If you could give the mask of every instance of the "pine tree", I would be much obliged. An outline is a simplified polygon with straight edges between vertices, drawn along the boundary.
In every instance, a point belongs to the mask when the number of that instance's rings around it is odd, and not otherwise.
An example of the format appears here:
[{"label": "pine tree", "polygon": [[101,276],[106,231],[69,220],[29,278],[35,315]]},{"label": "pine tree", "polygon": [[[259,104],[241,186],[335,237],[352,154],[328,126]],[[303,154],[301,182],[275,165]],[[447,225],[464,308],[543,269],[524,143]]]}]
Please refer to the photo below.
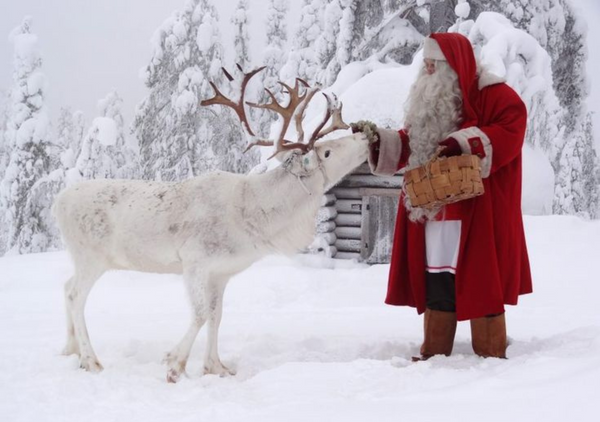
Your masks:
[{"label": "pine tree", "polygon": [[188,2],[183,12],[176,11],[154,34],[154,54],[144,73],[144,82],[150,90],[149,94],[138,107],[134,122],[134,130],[140,146],[142,177],[147,179],[180,180],[192,175],[191,158],[191,149],[188,145],[186,127],[177,124],[177,117],[172,102],[172,97],[178,88],[179,75],[193,63],[192,54],[198,55],[193,38],[192,23],[193,10],[200,0]]},{"label": "pine tree", "polygon": [[374,30],[382,23],[384,16],[384,10],[381,0],[369,0],[365,1],[351,0],[331,0],[324,9],[323,31],[315,42],[316,58],[319,82],[326,86],[332,86],[343,66],[360,58],[361,45],[368,44],[371,37],[365,41],[365,35],[368,30]]},{"label": "pine tree", "polygon": [[19,253],[36,253],[59,249],[61,245],[60,233],[51,214],[51,210],[54,199],[59,192],[65,187],[65,171],[62,167],[54,170],[49,174],[42,177],[33,184],[27,196],[24,209],[24,214],[28,217],[18,235],[17,242]]},{"label": "pine tree", "polygon": [[138,171],[138,158],[136,149],[132,141],[126,137],[124,119],[122,113],[123,100],[116,91],[112,91],[103,99],[98,104],[101,116],[114,120],[116,128],[116,137],[114,145],[109,147],[109,151],[113,154],[113,158],[116,168],[115,178],[124,179],[131,179],[136,178]]},{"label": "pine tree", "polygon": [[316,50],[316,58],[319,70],[317,77],[318,81],[325,86],[329,86],[334,82],[337,75],[342,68],[336,58],[337,44],[340,31],[340,24],[343,14],[342,4],[340,0],[333,0],[325,7],[324,17],[323,32],[317,41],[315,46]]},{"label": "pine tree", "polygon": [[0,90],[0,180],[2,180],[8,163],[9,153],[6,143],[5,135],[7,130],[8,116],[8,95],[2,90]]},{"label": "pine tree", "polygon": [[340,29],[337,41],[337,48],[335,58],[340,69],[348,63],[350,62],[353,57],[353,50],[355,38],[356,12],[358,2],[355,0],[339,0],[343,11],[340,23]]},{"label": "pine tree", "polygon": [[[287,41],[287,33],[285,27],[285,19],[288,9],[288,0],[269,0],[269,6],[266,19],[266,27],[267,45],[264,51],[263,58],[263,64],[267,68],[261,72],[261,86],[269,89],[275,94],[277,98],[282,99],[281,90],[278,82],[280,79],[280,71],[284,64],[285,60],[285,55],[284,51]],[[255,112],[258,122],[257,135],[264,137],[268,137],[270,132],[271,126],[277,118],[274,114],[266,110],[258,110]],[[265,91],[261,92],[260,102],[265,103],[271,101]]]},{"label": "pine tree", "polygon": [[[246,173],[259,162],[259,155],[254,149],[244,153],[247,146],[247,140],[237,116],[230,109],[223,107],[218,114],[218,119],[213,119],[213,125],[217,126],[218,142],[214,143],[212,148],[216,156],[216,169],[237,173]],[[248,30],[249,21],[249,8],[247,0],[239,0],[236,10],[231,20],[234,26],[234,48],[235,54],[234,61],[235,65],[228,70],[239,80],[244,77],[238,68],[238,64],[245,73],[251,70],[252,62],[249,49],[250,42]],[[240,87],[235,83],[231,85],[226,85],[221,88],[222,92],[227,92],[230,96],[235,97],[240,94],[230,91]],[[246,91],[246,99],[255,99],[259,96],[252,89],[256,90],[256,85],[251,84]],[[261,115],[258,110],[247,107],[246,112],[251,122]]]},{"label": "pine tree", "polygon": [[323,30],[323,17],[327,0],[305,0],[301,10],[300,21],[295,35],[292,41],[292,46],[286,62],[280,71],[281,79],[289,84],[294,83],[295,78],[298,77],[303,79],[310,83],[315,81],[318,68],[314,45]]},{"label": "pine tree", "polygon": [[202,53],[197,41],[200,37],[198,31],[202,18],[201,9],[207,2],[199,0],[188,0],[183,11],[177,11],[158,28],[153,37],[154,54],[144,73],[144,81],[150,92],[138,107],[134,123],[134,129],[140,148],[140,154],[143,178],[173,181],[185,179],[194,176],[194,153],[200,121],[197,105],[205,82],[205,76],[199,68]]},{"label": "pine tree", "polygon": [[582,176],[583,172],[582,163],[582,157],[583,151],[581,139],[574,137],[570,137],[564,146],[560,157],[558,170],[556,188],[556,198],[554,204],[554,211],[559,214],[576,214],[578,209],[582,209],[585,198],[580,194],[584,191]]},{"label": "pine tree", "polygon": [[[134,123],[134,130],[139,144],[143,177],[148,179],[181,180],[216,169],[227,170],[237,170],[230,167],[231,158],[225,156],[228,152],[227,145],[241,141],[244,146],[245,140],[233,139],[228,130],[231,126],[231,113],[227,110],[199,107],[199,102],[214,95],[208,81],[214,82],[219,87],[223,86],[223,75],[221,68],[224,64],[224,54],[220,39],[219,18],[216,9],[209,0],[188,0],[183,11],[176,11],[157,31],[154,38],[155,52],[145,72],[145,82],[150,91],[138,108]],[[251,166],[246,162],[248,157],[244,157],[238,167]]]},{"label": "pine tree", "polygon": [[135,156],[126,145],[124,133],[124,124],[121,111],[122,100],[114,90],[97,103],[100,114],[93,122],[84,139],[75,166],[82,178],[86,179],[113,178],[122,178],[121,171],[127,174],[133,160],[135,167]]},{"label": "pine tree", "polygon": [[61,166],[67,169],[74,166],[79,146],[76,142],[75,135],[75,126],[73,113],[69,107],[61,107],[59,114],[58,121],[56,125],[56,145],[58,149],[58,153],[54,158],[54,159],[58,158],[59,162],[55,167]]},{"label": "pine tree", "polygon": [[588,115],[584,127],[573,131],[562,149],[557,170],[556,185],[555,189],[556,195],[554,203],[554,212],[560,214],[575,214],[587,218],[598,218],[599,187],[596,181],[598,165],[598,161],[593,144],[591,115]]},{"label": "pine tree", "polygon": [[[38,37],[31,33],[31,17],[26,17],[20,26],[11,31],[10,39],[14,47],[14,79],[15,85],[11,93],[11,106],[6,135],[6,146],[10,153],[8,165],[0,186],[0,214],[4,220],[2,224],[3,229],[1,249],[18,253],[25,253],[32,249],[32,236],[40,225],[41,215],[32,212],[32,207],[27,207],[28,197],[32,188],[43,176],[47,175],[50,169],[50,152],[52,148],[49,132],[49,124],[44,105],[45,80],[41,69],[42,61],[37,47]],[[22,236],[23,232],[28,236]]]},{"label": "pine tree", "polygon": [[243,69],[247,70],[251,65],[251,61],[249,49],[249,40],[248,27],[249,23],[248,8],[248,0],[239,0],[236,10],[230,21],[234,26],[234,41],[235,63],[240,65]]},{"label": "pine tree", "polygon": [[[269,4],[266,19],[266,29],[267,45],[264,51],[262,59],[262,64],[267,68],[260,73],[260,86],[271,90],[279,101],[283,101],[283,97],[280,86],[277,82],[281,80],[280,72],[286,60],[286,55],[284,51],[287,44],[287,35],[285,22],[285,18],[289,7],[288,0],[269,0]],[[252,112],[257,122],[255,131],[257,135],[264,138],[268,138],[271,130],[271,125],[277,120],[277,116],[273,113],[267,110],[256,109]],[[259,103],[266,103],[272,100],[263,89],[259,95]]]}]

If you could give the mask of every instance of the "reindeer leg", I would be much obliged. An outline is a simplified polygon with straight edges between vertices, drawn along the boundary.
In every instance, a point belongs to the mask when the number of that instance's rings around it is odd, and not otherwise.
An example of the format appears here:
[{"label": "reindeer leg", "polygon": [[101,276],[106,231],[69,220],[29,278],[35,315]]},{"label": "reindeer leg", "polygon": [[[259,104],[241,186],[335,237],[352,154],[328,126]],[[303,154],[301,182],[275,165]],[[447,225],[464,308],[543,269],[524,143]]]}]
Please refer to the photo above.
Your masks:
[{"label": "reindeer leg", "polygon": [[235,371],[231,370],[224,366],[219,357],[218,352],[218,331],[222,316],[223,300],[223,296],[225,288],[231,275],[213,275],[208,281],[205,287],[205,296],[207,305],[206,309],[208,325],[207,342],[204,361],[204,374],[216,374],[222,376],[235,375]]},{"label": "reindeer leg", "polygon": [[71,277],[67,282],[64,289],[65,302],[67,326],[67,341],[65,346],[62,352],[63,355],[68,356],[76,353],[79,357],[79,346],[75,334],[75,330],[73,322],[72,313],[72,302],[69,298],[69,294],[75,282],[75,277]]},{"label": "reindeer leg", "polygon": [[[91,372],[99,372],[103,369],[97,358],[90,341],[86,325],[84,313],[87,298],[94,284],[103,273],[105,271],[87,271],[84,275],[76,269],[75,275],[66,286],[65,294],[66,294],[67,309],[71,310],[71,318],[74,337],[76,340],[80,358],[80,367]],[[68,330],[72,329],[68,319]]]},{"label": "reindeer leg", "polygon": [[186,268],[183,275],[185,283],[192,306],[192,320],[187,332],[177,346],[165,357],[164,362],[168,365],[167,381],[171,383],[176,383],[185,370],[191,349],[194,343],[199,331],[205,322],[205,302],[203,286],[206,281],[206,276],[201,270],[193,268]]}]

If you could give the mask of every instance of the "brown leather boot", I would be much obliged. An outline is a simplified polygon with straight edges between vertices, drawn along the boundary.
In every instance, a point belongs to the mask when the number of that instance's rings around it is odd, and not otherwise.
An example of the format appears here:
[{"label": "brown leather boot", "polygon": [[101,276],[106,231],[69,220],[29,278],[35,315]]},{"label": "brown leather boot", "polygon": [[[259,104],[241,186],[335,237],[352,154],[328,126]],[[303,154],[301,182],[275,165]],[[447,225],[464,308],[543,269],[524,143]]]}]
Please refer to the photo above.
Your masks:
[{"label": "brown leather boot", "polygon": [[507,339],[506,330],[505,313],[495,316],[472,319],[471,324],[472,346],[475,353],[482,357],[487,357],[506,358]]},{"label": "brown leather boot", "polygon": [[456,312],[446,312],[427,309],[424,316],[424,324],[425,338],[420,350],[422,356],[411,358],[414,361],[426,360],[435,355],[444,355],[448,356],[452,353],[454,339],[457,325]]},{"label": "brown leather boot", "polygon": [[[427,331],[428,323],[431,313],[430,309],[426,309],[423,320],[424,322],[424,338],[425,338]],[[425,341],[421,344],[420,351],[421,356],[423,356],[424,353]]]}]

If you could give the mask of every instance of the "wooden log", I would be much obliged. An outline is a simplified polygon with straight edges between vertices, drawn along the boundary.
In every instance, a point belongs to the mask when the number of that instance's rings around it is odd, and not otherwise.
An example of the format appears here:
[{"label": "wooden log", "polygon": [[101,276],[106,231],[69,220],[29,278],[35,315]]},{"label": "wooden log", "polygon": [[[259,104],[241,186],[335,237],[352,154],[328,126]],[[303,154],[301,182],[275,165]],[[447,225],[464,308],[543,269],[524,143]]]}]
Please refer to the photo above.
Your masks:
[{"label": "wooden log", "polygon": [[340,212],[334,220],[337,227],[341,226],[360,227],[361,225],[362,218],[360,214],[341,214]]},{"label": "wooden log", "polygon": [[402,189],[390,188],[359,188],[355,190],[357,190],[361,197],[368,196],[391,197],[394,198],[399,198]]},{"label": "wooden log", "polygon": [[331,206],[332,207],[323,207],[319,208],[317,215],[317,223],[320,223],[332,220],[336,217],[338,213],[335,207]]},{"label": "wooden log", "polygon": [[336,187],[331,190],[331,193],[335,195],[335,196],[338,200],[343,199],[361,199],[361,193],[359,189],[355,188],[342,188]]},{"label": "wooden log", "polygon": [[321,201],[321,206],[333,206],[336,201],[336,197],[333,193],[330,193],[323,195]]},{"label": "wooden log", "polygon": [[332,232],[336,229],[336,225],[334,221],[327,221],[319,223],[316,226],[316,232],[319,233],[323,233]]},{"label": "wooden log", "polygon": [[338,251],[347,252],[356,252],[360,253],[361,247],[361,241],[353,239],[337,239],[334,245]]},{"label": "wooden log", "polygon": [[337,239],[337,237],[335,233],[333,232],[329,232],[327,233],[323,233],[318,235],[318,237],[323,239],[326,243],[330,245],[334,245]]},{"label": "wooden log", "polygon": [[338,199],[335,206],[338,212],[338,214],[341,213],[360,214],[362,209],[362,199],[349,200],[343,199]]},{"label": "wooden log", "polygon": [[361,239],[362,231],[361,227],[336,227],[335,229],[335,233],[338,238],[353,239],[359,240]]},{"label": "wooden log", "polygon": [[400,188],[402,184],[402,178],[399,176],[389,176],[387,177],[371,175],[350,175],[339,184],[338,187],[343,188],[367,187],[388,188]]}]

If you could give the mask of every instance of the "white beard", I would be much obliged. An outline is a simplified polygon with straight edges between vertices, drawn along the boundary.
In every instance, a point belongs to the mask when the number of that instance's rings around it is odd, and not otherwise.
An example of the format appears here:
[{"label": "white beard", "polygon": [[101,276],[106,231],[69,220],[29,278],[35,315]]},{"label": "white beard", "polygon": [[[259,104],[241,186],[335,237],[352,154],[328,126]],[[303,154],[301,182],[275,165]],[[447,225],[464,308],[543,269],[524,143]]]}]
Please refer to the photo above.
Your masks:
[{"label": "white beard", "polygon": [[[431,159],[442,140],[446,139],[448,135],[458,129],[462,114],[462,95],[458,81],[458,76],[445,61],[436,61],[436,71],[431,75],[427,74],[424,67],[420,72],[418,78],[411,88],[405,107],[405,126],[408,130],[410,151],[407,169],[412,169],[425,164]],[[409,197],[405,193],[405,205],[409,213],[410,220],[415,221],[432,218],[438,213],[440,209],[428,210],[413,208],[410,204]]]}]

